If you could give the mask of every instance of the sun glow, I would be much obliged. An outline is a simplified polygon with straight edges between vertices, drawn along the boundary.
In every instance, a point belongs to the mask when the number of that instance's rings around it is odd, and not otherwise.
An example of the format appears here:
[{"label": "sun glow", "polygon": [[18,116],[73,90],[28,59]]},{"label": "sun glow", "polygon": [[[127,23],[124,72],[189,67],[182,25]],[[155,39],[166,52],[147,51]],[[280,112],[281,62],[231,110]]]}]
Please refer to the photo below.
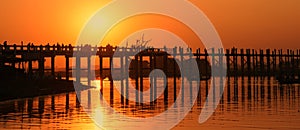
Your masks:
[{"label": "sun glow", "polygon": [[[188,44],[192,47],[198,48],[203,46],[202,42],[192,30],[182,23],[172,18],[166,16],[155,14],[144,14],[142,15],[137,15],[124,20],[119,23],[110,30],[106,35],[103,40],[102,44],[106,45],[107,44],[117,45],[122,44],[121,42],[127,37],[135,32],[149,28],[156,28],[172,32],[173,33],[180,37],[184,42]],[[130,39],[133,40],[133,41],[138,39]],[[157,40],[161,40],[163,39],[159,39]]]}]

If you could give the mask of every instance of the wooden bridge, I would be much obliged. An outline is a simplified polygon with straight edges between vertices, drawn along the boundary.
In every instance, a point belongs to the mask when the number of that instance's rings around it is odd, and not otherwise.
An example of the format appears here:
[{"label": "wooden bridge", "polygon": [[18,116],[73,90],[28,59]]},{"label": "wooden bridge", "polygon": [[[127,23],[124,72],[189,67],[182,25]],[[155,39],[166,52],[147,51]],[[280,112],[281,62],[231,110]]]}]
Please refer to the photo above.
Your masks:
[{"label": "wooden bridge", "polygon": [[[167,69],[170,67],[169,58],[176,58],[183,62],[186,58],[193,59],[203,59],[210,62],[212,67],[217,68],[227,68],[227,76],[274,76],[280,74],[279,70],[291,68],[293,70],[288,72],[290,74],[295,75],[299,74],[299,67],[300,49],[283,51],[282,49],[278,50],[272,50],[268,49],[264,50],[244,49],[236,49],[238,48],[226,49],[219,48],[205,49],[201,50],[200,48],[193,52],[191,48],[183,48],[179,47],[171,48],[163,48],[127,47],[119,47],[107,45],[106,47],[101,47],[85,45],[78,46],[54,44],[55,45],[39,45],[39,46],[32,44],[22,45],[24,44],[18,45],[14,44],[9,46],[6,41],[2,44],[0,44],[0,67],[8,64],[14,67],[17,67],[22,68],[21,64],[25,64],[28,66],[27,71],[30,76],[35,70],[32,69],[32,61],[38,61],[38,67],[37,71],[41,77],[43,76],[45,71],[45,58],[51,58],[51,75],[55,77],[55,56],[65,56],[65,74],[66,80],[70,79],[70,58],[76,58],[76,81],[80,81],[81,62],[81,58],[87,58],[88,79],[90,79],[91,69],[91,56],[99,56],[100,72],[100,78],[109,77],[109,74],[103,72],[108,71],[112,68],[120,71],[121,75],[126,73],[125,69],[130,67],[129,59],[133,59],[140,62],[134,62],[134,69],[136,72],[136,79],[142,78],[143,70],[159,68],[158,66],[167,73],[173,73],[175,79],[177,73],[175,69],[177,65],[176,62],[172,62],[173,70]],[[113,68],[114,58],[120,58],[120,68]],[[109,68],[103,68],[103,58],[109,58]],[[146,58],[149,62],[149,68],[143,67],[143,62]],[[156,63],[158,57],[163,58],[162,62]],[[136,52],[141,52],[137,54]]]}]

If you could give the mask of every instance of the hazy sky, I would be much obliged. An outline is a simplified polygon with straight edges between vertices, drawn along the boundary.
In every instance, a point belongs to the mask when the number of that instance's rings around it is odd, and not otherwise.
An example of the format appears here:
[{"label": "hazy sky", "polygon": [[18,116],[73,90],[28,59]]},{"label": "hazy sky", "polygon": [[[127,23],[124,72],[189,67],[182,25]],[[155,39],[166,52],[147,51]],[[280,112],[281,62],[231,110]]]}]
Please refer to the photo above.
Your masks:
[{"label": "hazy sky", "polygon": [[[247,48],[300,48],[300,0],[190,0],[207,15],[218,31],[225,47],[228,48],[233,46]],[[0,43],[6,40],[12,43],[20,43],[20,41],[28,42],[32,42],[40,44],[61,42],[59,43],[75,43],[80,32],[85,23],[95,12],[106,4],[110,2],[109,0],[91,0],[87,1],[77,0],[45,0],[41,1],[33,0],[4,0],[0,2],[0,15],[1,19],[0,30]],[[119,29],[113,29],[107,37],[105,42],[110,42],[116,44],[124,39],[112,38],[120,35],[125,38],[135,31],[149,27],[157,27],[170,30],[181,36],[180,32],[187,29],[183,26],[178,28],[176,21],[169,18],[157,16],[137,16],[120,23],[124,27],[114,27]],[[194,41],[196,38],[193,36],[182,38],[186,41]],[[157,18],[161,20],[151,20],[151,18]],[[120,34],[120,29],[125,31]],[[171,22],[176,22],[173,24],[167,24]]]}]

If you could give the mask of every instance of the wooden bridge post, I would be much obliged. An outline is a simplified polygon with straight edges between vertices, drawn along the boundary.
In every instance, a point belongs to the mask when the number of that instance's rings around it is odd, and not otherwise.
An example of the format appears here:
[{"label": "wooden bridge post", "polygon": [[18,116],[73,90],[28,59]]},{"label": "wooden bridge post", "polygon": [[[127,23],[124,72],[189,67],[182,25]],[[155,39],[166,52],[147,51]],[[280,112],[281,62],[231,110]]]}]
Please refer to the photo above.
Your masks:
[{"label": "wooden bridge post", "polygon": [[265,72],[264,59],[264,50],[260,50],[260,76],[265,76]]},{"label": "wooden bridge post", "polygon": [[[208,61],[208,54],[207,49],[204,49],[205,55],[205,61]],[[208,95],[208,80],[206,80],[206,98]],[[208,72],[208,67],[206,67],[206,72]],[[211,64],[212,64],[212,63],[211,62]]]},{"label": "wooden bridge post", "polygon": [[[99,56],[99,64],[100,62],[99,67],[100,73],[99,71],[100,75],[100,87],[101,85],[100,91],[102,95],[103,93],[103,79],[104,81],[103,72],[103,57],[101,53]],[[100,54],[101,52],[101,47],[100,49]]]},{"label": "wooden bridge post", "polygon": [[81,58],[78,54],[76,57],[76,81],[77,85],[80,85],[81,71]]},{"label": "wooden bridge post", "polygon": [[[121,87],[121,104],[124,104],[124,77],[127,77],[125,76],[124,75],[124,58],[121,54],[120,59],[120,73]],[[124,53],[124,49],[122,47],[122,53]]]},{"label": "wooden bridge post", "polygon": [[291,52],[291,61],[292,67],[291,65],[292,70],[291,68],[292,71],[291,72],[292,80],[296,79],[295,78],[296,65],[295,64],[295,56],[294,58],[295,54],[293,49]]},{"label": "wooden bridge post", "polygon": [[66,59],[66,81],[69,81],[69,56],[66,55],[65,57]]},{"label": "wooden bridge post", "polygon": [[[291,74],[289,68],[291,67],[290,58],[290,49],[287,49],[287,55],[285,55],[286,60],[285,61],[286,63],[284,67],[286,68],[283,68],[288,70],[285,70],[285,75],[290,76],[287,78],[290,78]],[[286,64],[287,64],[287,65],[286,66]]]},{"label": "wooden bridge post", "polygon": [[234,76],[237,77],[238,75],[238,59],[237,48],[233,48],[232,51],[233,59],[234,69],[235,73],[234,71]]},{"label": "wooden bridge post", "polygon": [[[197,100],[200,105],[201,99],[201,88],[200,83],[201,77],[201,73],[199,73],[200,80],[197,82],[197,87],[199,88],[198,91],[198,100]],[[198,62],[199,60],[200,62],[200,57],[201,53],[200,55],[201,51],[200,53],[201,49],[199,47],[196,51],[196,57],[197,55],[196,60]],[[198,63],[197,63],[197,67],[198,67]],[[200,69],[199,67],[198,69]]]},{"label": "wooden bridge post", "polygon": [[266,50],[267,64],[267,76],[270,77],[271,76],[270,72],[271,74],[270,70],[272,69],[270,69],[271,67],[271,63],[270,58],[271,60],[270,55],[270,49],[268,49]]},{"label": "wooden bridge post", "polygon": [[282,76],[281,73],[283,68],[282,67],[283,61],[282,57],[283,59],[282,53],[282,49],[277,51],[280,51],[278,52],[279,54],[279,72],[278,70],[277,74],[280,78]]},{"label": "wooden bridge post", "polygon": [[43,78],[44,76],[44,61],[45,63],[44,57],[40,57],[42,58],[39,58],[38,63],[39,75],[40,77],[38,78]]},{"label": "wooden bridge post", "polygon": [[[126,88],[125,87],[126,99],[126,105],[129,105],[129,70],[130,70],[128,61],[129,59],[128,54],[126,54],[125,59],[125,69],[126,69],[124,73],[125,75],[126,84],[125,86]],[[127,53],[127,49],[126,52],[124,53]]]},{"label": "wooden bridge post", "polygon": [[276,74],[277,70],[277,51],[275,48],[274,51],[272,53],[273,61],[272,74],[272,75]]},{"label": "wooden bridge post", "polygon": [[220,72],[218,73],[222,72],[219,77],[220,77],[220,93],[218,94],[223,95],[223,90],[224,92],[222,84],[223,82],[223,76],[225,79],[224,75],[226,74],[223,73],[224,65],[223,61],[224,63],[223,59],[224,55],[223,48],[220,48],[219,51],[219,55],[218,53],[219,57],[219,64]]},{"label": "wooden bridge post", "polygon": [[[193,82],[192,78],[189,82],[190,90],[189,88],[190,92],[189,91],[190,95],[189,93],[190,97],[190,104],[192,104],[193,94],[192,95],[193,91],[193,83],[191,82]],[[193,59],[193,55],[194,56],[191,48],[189,48],[189,59]],[[192,68],[189,67],[188,69],[188,73],[191,74],[192,74],[192,70],[193,72]],[[191,76],[190,74],[189,76]],[[198,68],[198,65],[197,66]]]},{"label": "wooden bridge post", "polygon": [[213,101],[215,104],[215,97],[216,85],[215,80],[216,76],[215,78],[216,74],[216,72],[215,67],[216,69],[215,64],[216,66],[215,61],[216,63],[215,58],[215,48],[212,48],[211,51],[211,56],[212,60],[211,58],[212,64],[211,62],[212,66],[212,79],[213,83],[211,87],[212,87],[213,95]]},{"label": "wooden bridge post", "polygon": [[135,73],[136,87],[136,103],[140,102],[139,101],[139,94],[138,96],[139,92],[138,94],[139,88],[139,69],[138,65],[139,67],[138,62],[139,64],[138,58],[138,54],[135,55],[135,60],[134,65],[135,63],[134,67],[135,65],[134,69]]},{"label": "wooden bridge post", "polygon": [[247,62],[247,70],[248,72],[247,71],[248,77],[251,75],[251,60],[250,49],[248,49],[246,50]]},{"label": "wooden bridge post", "polygon": [[[114,66],[113,59],[114,57],[113,56],[109,56],[109,64],[110,72],[109,70],[110,74],[109,78],[110,84],[110,104],[112,107],[114,100],[114,82],[113,84],[114,81],[111,76],[112,72],[110,71],[114,71]],[[112,51],[110,47],[109,50],[106,50],[110,52]]]},{"label": "wooden bridge post", "polygon": [[231,63],[230,58],[230,50],[228,49],[226,49],[226,55],[224,56],[226,56],[227,70],[227,75],[230,76],[231,76],[230,61]]},{"label": "wooden bridge post", "polygon": [[88,73],[87,71],[87,76],[88,80],[87,78],[88,82],[88,86],[91,86],[91,79],[92,81],[91,76],[91,56],[87,56],[87,69]]},{"label": "wooden bridge post", "polygon": [[32,60],[29,60],[28,63],[28,73],[30,78],[32,78],[33,69],[32,68]]},{"label": "wooden bridge post", "polygon": [[[154,98],[158,97],[157,96],[157,76],[154,76],[153,80],[154,92]],[[154,52],[153,57],[153,68],[156,69],[157,67],[157,57]]]},{"label": "wooden bridge post", "polygon": [[260,67],[258,65],[258,55],[256,50],[255,52],[255,66],[256,70],[255,68],[256,72],[255,70],[255,76],[258,76],[259,74],[259,70],[261,70],[256,67]]},{"label": "wooden bridge post", "polygon": [[252,52],[253,58],[253,68],[254,76],[257,76],[257,69],[258,71],[257,66],[257,53],[253,48]]},{"label": "wooden bridge post", "polygon": [[[184,85],[184,80],[185,76],[184,72],[185,74],[184,70],[182,73],[181,71],[181,92],[182,102],[184,102],[184,88],[185,90]],[[180,58],[181,64],[180,66],[182,66],[179,68],[184,69],[185,65],[184,67],[184,55],[183,48],[181,47],[179,47]]]},{"label": "wooden bridge post", "polygon": [[240,49],[241,61],[241,75],[243,79],[244,77],[244,76],[245,70],[244,72],[245,66],[245,62],[244,53],[244,49]]},{"label": "wooden bridge post", "polygon": [[[16,44],[13,45],[14,48],[12,49],[14,49],[13,54],[14,59],[16,56],[16,50],[17,52]],[[15,67],[15,63],[16,64],[14,60],[13,59],[12,66],[13,67]]]},{"label": "wooden bridge post", "polygon": [[176,87],[177,87],[176,82],[177,72],[177,68],[176,70],[177,66],[176,67],[177,64],[176,59],[177,51],[177,47],[174,47],[173,50],[173,60],[174,58],[173,63],[173,85],[174,93],[173,91],[174,95],[174,103],[176,100],[176,96],[177,98],[176,93],[177,93],[176,90],[177,90]]},{"label": "wooden bridge post", "polygon": [[164,99],[165,103],[168,103],[168,60],[167,62],[168,58],[168,55],[166,46],[164,46],[164,50],[163,61],[163,66],[164,72],[166,76],[165,78],[167,79],[165,79],[166,85],[164,92]]},{"label": "wooden bridge post", "polygon": [[139,64],[139,71],[138,71],[140,78],[140,93],[141,91],[140,96],[140,103],[144,102],[143,101],[143,86],[144,88],[143,81],[143,68],[144,70],[143,65],[143,54],[142,53],[138,56],[140,56],[139,59],[140,57]]},{"label": "wooden bridge post", "polygon": [[[153,101],[154,97],[153,97],[154,83],[153,85],[154,81],[153,83],[153,78],[154,77],[150,76],[150,101]],[[149,57],[150,63],[150,72],[154,70],[153,63],[153,52],[151,49],[151,52],[149,53],[151,53]]]},{"label": "wooden bridge post", "polygon": [[51,56],[51,74],[55,79],[55,56]]}]

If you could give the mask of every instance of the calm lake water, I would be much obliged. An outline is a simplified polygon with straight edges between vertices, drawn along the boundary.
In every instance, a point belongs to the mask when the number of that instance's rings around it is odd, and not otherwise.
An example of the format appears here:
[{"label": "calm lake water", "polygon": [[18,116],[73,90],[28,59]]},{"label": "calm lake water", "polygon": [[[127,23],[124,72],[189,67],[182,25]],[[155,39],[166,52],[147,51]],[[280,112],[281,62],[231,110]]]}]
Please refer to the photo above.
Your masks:
[{"label": "calm lake water", "polygon": [[[199,124],[198,119],[204,103],[206,94],[206,83],[210,87],[210,82],[200,81],[201,92],[191,111],[186,115],[184,119],[173,128],[174,130],[185,129],[276,129],[300,129],[300,95],[300,84],[290,85],[281,85],[273,78],[242,78],[232,78],[228,79],[221,101],[214,113],[206,122]],[[93,99],[98,97],[91,97],[91,93],[99,92],[99,81],[92,82],[97,88],[80,92],[80,100],[85,103],[81,104],[77,99],[76,92],[22,99],[13,100],[0,102],[0,129],[86,129],[100,129],[88,115],[100,114],[105,118],[115,120],[120,120],[119,118],[115,118],[109,110],[105,110],[105,106]],[[149,103],[143,105],[130,101],[126,105],[126,101],[122,102],[120,94],[114,89],[114,93],[110,93],[111,87],[110,81],[104,81],[103,88],[104,95],[99,100],[106,102],[119,113],[129,117],[142,118],[148,118],[165,111],[172,105],[174,89],[169,89],[168,104],[164,104],[163,93],[154,104]],[[112,128],[117,126],[120,129],[134,129],[134,127],[127,127],[127,124],[120,124],[103,119],[103,123],[106,128]],[[152,128],[155,126],[146,124],[143,126],[135,126],[136,129],[147,128]],[[176,115],[169,114],[166,119],[176,118]],[[162,121],[157,121],[157,126],[164,125]],[[149,79],[144,79],[144,84],[149,84]],[[149,85],[145,85],[143,89],[149,89]],[[149,100],[150,97],[145,96],[143,100]],[[169,84],[173,84],[172,79],[169,79]],[[185,98],[190,98],[190,95],[185,95]],[[98,109],[104,110],[97,113]],[[181,82],[177,81],[178,85]],[[135,95],[130,92],[129,94]]]}]

